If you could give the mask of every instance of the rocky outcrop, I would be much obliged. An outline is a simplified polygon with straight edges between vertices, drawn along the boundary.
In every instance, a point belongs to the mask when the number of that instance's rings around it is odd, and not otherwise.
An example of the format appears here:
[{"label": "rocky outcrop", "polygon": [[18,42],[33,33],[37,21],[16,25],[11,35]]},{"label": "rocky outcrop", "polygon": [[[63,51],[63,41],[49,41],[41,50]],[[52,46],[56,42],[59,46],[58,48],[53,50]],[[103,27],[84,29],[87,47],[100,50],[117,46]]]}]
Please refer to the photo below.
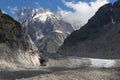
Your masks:
[{"label": "rocky outcrop", "polygon": [[39,64],[39,58],[40,58],[38,53],[40,52],[38,50],[28,35],[25,28],[23,27],[22,26],[22,25],[13,19],[8,15],[2,13],[2,10],[0,13],[0,61],[12,62],[14,63],[27,65],[38,66]]},{"label": "rocky outcrop", "polygon": [[120,37],[119,33],[120,27],[120,9],[119,11],[120,5],[120,1],[116,1],[112,6],[111,2],[110,4],[107,4],[101,7],[91,19],[90,19],[86,25],[85,25],[80,29],[76,31],[75,31],[69,36],[65,39],[64,43],[61,47],[58,52],[61,54],[66,55],[78,55],[83,57],[87,57],[104,58],[120,58],[120,53],[119,55],[120,50],[119,47],[120,41],[119,37]]}]

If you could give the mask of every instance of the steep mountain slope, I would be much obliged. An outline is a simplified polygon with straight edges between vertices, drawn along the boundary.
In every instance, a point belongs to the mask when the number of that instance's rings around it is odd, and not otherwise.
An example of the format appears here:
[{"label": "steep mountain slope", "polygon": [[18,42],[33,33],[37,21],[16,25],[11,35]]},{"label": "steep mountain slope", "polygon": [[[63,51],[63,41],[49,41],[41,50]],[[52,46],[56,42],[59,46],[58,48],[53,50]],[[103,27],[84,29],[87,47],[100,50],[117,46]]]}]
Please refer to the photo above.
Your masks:
[{"label": "steep mountain slope", "polygon": [[18,63],[26,65],[33,65],[38,66],[39,64],[39,57],[38,50],[34,44],[29,37],[25,29],[25,28],[22,27],[22,25],[13,19],[8,15],[4,14],[0,11],[0,64],[3,61],[5,61],[9,63],[9,62]]},{"label": "steep mountain slope", "polygon": [[85,57],[105,58],[120,58],[120,40],[120,1],[118,1],[113,4],[107,4],[101,7],[96,13],[88,22],[87,24],[80,29],[76,31],[75,31],[69,36],[65,39],[64,43],[61,48],[60,48],[58,52],[61,54],[66,55],[77,55]]},{"label": "steep mountain slope", "polygon": [[60,17],[60,16],[54,13],[49,10],[34,9],[30,8],[22,8],[24,9],[20,10],[16,16],[16,19],[22,23],[27,29],[29,34],[30,34],[30,36],[35,43],[41,52],[42,51],[44,53],[55,53],[57,49],[58,49],[60,45],[61,46],[64,40],[73,30],[72,26],[68,23],[63,21]]}]

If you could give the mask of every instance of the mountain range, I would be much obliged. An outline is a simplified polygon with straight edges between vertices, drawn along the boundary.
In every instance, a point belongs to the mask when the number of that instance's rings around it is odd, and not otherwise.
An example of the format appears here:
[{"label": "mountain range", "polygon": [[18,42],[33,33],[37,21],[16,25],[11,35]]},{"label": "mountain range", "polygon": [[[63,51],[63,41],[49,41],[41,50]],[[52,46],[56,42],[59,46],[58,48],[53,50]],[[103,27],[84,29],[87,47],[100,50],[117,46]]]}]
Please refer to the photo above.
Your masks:
[{"label": "mountain range", "polygon": [[62,20],[59,14],[52,12],[49,10],[36,9],[32,8],[24,8],[26,7],[23,8],[19,11],[18,12],[15,17],[17,21],[18,21],[27,29],[28,33],[33,41],[34,41],[38,48],[40,52],[45,53],[56,53],[57,49],[61,46],[64,41],[65,38],[74,30],[72,26],[68,23]]}]

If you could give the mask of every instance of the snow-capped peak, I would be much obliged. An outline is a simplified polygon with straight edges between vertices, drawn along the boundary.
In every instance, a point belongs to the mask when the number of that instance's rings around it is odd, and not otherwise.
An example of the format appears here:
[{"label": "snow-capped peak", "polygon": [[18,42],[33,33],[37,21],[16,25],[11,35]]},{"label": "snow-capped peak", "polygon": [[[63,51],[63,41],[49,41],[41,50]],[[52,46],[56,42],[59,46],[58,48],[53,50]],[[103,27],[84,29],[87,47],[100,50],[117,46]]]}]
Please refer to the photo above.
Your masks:
[{"label": "snow-capped peak", "polygon": [[28,8],[25,7],[23,8],[16,14],[14,18],[21,23],[22,23],[27,19],[31,17],[33,17],[37,10],[32,8],[26,7]]},{"label": "snow-capped peak", "polygon": [[36,19],[40,21],[45,22],[47,18],[47,17],[51,17],[53,14],[52,12],[48,11],[43,11],[38,13],[32,18],[35,19]]},{"label": "snow-capped peak", "polygon": [[46,10],[42,9],[37,9],[27,7],[29,8],[27,8],[25,7],[21,9],[18,13],[18,15],[17,13],[15,19],[21,23],[22,23],[28,19],[31,20],[35,21],[38,20],[42,22],[44,22],[49,18],[50,19],[59,20],[60,18],[61,17],[47,9]]}]

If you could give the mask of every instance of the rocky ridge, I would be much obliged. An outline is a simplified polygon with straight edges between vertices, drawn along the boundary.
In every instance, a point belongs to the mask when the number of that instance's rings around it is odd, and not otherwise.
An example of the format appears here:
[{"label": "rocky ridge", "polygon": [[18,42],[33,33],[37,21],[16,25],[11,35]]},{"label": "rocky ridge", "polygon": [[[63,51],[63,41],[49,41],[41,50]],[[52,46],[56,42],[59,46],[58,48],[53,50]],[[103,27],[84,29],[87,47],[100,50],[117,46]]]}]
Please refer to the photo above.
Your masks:
[{"label": "rocky ridge", "polygon": [[104,58],[120,58],[119,50],[120,38],[119,32],[120,28],[120,1],[116,1],[114,4],[108,3],[110,4],[106,4],[100,8],[99,9],[94,16],[90,19],[89,19],[88,23],[81,28],[81,29],[74,31],[71,35],[66,38],[63,44],[59,50],[58,53],[62,54],[63,55],[78,55],[84,57]]}]

